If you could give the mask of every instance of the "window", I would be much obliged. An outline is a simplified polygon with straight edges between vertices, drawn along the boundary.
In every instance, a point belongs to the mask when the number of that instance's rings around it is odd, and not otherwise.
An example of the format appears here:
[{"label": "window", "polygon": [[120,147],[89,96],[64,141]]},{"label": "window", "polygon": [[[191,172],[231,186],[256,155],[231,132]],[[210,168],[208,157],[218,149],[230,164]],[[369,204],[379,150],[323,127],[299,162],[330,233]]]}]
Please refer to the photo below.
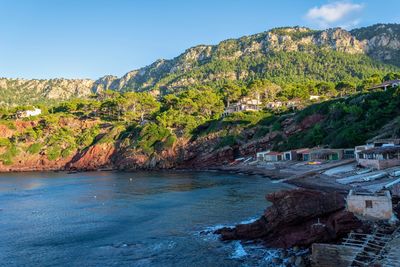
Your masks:
[{"label": "window", "polygon": [[372,200],[366,200],[365,203],[366,208],[373,208]]}]

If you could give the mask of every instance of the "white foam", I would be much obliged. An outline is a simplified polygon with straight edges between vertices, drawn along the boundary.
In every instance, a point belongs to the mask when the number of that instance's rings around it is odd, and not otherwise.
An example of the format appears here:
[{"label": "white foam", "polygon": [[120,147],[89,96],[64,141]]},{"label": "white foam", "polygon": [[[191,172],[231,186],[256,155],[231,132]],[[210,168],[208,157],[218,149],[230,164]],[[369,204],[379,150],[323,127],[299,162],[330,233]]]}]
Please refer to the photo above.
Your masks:
[{"label": "white foam", "polygon": [[239,240],[235,244],[234,251],[231,256],[232,259],[239,259],[244,257],[248,255],[248,254],[245,250]]},{"label": "white foam", "polygon": [[252,223],[257,220],[258,220],[260,216],[256,216],[258,217],[253,217],[249,219],[243,221],[238,224],[248,224]]}]

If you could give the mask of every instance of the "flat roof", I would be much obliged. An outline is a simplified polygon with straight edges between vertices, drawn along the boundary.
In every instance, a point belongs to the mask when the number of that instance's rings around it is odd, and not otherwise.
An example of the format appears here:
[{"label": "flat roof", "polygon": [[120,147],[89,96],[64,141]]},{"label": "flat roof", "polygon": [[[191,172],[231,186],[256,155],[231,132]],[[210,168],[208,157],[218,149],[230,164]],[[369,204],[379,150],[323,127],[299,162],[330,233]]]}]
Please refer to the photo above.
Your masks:
[{"label": "flat roof", "polygon": [[358,152],[361,154],[376,154],[385,153],[396,152],[400,152],[400,146],[398,145],[394,146],[392,146],[378,147],[372,148]]}]

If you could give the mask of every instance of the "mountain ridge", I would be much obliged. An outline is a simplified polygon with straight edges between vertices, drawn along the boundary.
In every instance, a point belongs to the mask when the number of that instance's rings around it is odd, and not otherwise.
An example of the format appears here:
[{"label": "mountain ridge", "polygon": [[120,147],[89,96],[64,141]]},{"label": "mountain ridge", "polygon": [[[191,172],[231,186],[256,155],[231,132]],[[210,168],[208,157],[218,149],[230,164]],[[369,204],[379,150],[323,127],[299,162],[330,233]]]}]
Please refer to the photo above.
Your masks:
[{"label": "mountain ridge", "polygon": [[[260,78],[266,78],[278,83],[282,83],[294,80],[304,81],[310,79],[325,81],[338,78],[355,80],[364,78],[376,71],[386,72],[399,70],[400,64],[400,24],[376,24],[371,26],[355,29],[349,31],[339,28],[334,28],[323,30],[314,30],[301,26],[275,28],[267,31],[246,36],[224,40],[215,45],[198,45],[187,49],[175,58],[169,59],[160,59],[147,66],[131,71],[120,77],[110,75],[106,75],[96,80],[86,79],[35,79],[29,80],[0,78],[0,88],[8,98],[4,96],[0,98],[0,103],[11,104],[19,99],[32,100],[47,99],[62,100],[74,97],[86,97],[93,93],[97,93],[108,89],[118,91],[150,91],[160,95],[190,87],[227,80],[239,81]],[[335,73],[336,67],[340,65],[342,73],[350,73],[345,77],[341,77],[340,73]],[[315,61],[322,66],[327,65],[324,69],[317,67]],[[284,67],[291,70],[282,71]]]}]

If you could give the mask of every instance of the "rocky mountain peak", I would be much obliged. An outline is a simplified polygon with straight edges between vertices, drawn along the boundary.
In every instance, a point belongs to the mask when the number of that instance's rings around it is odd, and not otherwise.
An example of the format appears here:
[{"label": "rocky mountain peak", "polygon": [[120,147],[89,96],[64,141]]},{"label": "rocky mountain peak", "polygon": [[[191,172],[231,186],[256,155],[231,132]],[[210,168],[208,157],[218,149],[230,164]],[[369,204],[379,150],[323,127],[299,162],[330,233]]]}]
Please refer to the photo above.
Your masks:
[{"label": "rocky mountain peak", "polygon": [[400,24],[377,24],[370,26],[352,30],[351,34],[357,38],[357,39],[362,40],[366,43],[366,53],[373,58],[390,64],[399,65],[400,59]]}]

